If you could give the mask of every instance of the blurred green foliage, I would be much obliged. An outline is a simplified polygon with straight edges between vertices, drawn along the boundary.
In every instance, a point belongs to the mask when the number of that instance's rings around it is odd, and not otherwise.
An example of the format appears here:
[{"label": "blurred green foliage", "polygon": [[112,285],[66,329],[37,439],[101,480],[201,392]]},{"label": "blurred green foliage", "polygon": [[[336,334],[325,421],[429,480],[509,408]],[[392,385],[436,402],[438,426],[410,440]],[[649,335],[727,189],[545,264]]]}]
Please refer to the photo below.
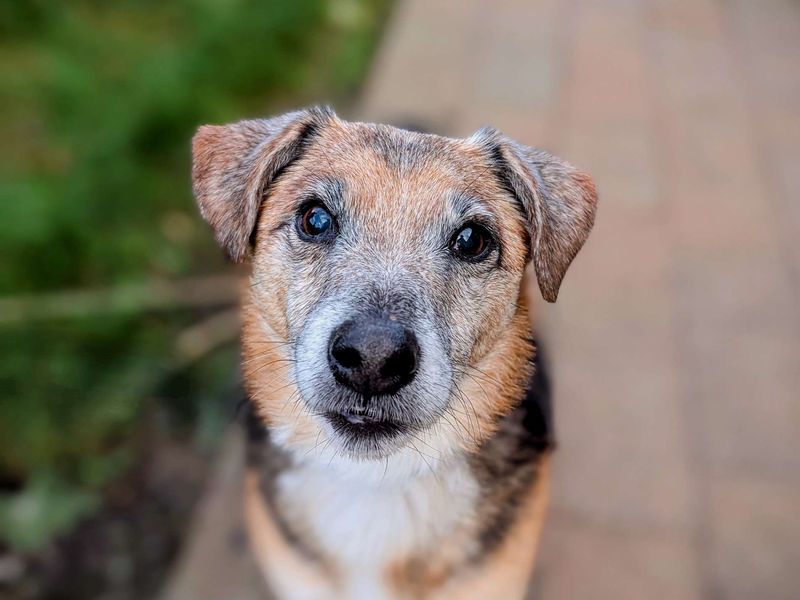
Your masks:
[{"label": "blurred green foliage", "polygon": [[[89,288],[207,273],[224,268],[223,260],[196,214],[189,187],[189,140],[198,124],[224,122],[318,101],[347,102],[362,79],[388,6],[388,0],[143,0],[47,2],[43,0],[18,0],[0,3],[0,273],[0,296],[32,296],[66,288]],[[200,315],[172,312],[95,316],[89,311],[79,319],[26,322],[0,322],[0,478],[5,491],[0,499],[0,540],[31,549],[96,505],[91,496],[132,459],[130,445],[146,404],[155,396],[171,398],[172,411],[186,415],[194,428],[219,414],[220,391],[232,377],[236,352],[231,347],[179,375],[177,390],[171,356],[176,335]],[[42,526],[36,532],[12,524],[35,522]],[[50,512],[48,520],[35,517]]]}]

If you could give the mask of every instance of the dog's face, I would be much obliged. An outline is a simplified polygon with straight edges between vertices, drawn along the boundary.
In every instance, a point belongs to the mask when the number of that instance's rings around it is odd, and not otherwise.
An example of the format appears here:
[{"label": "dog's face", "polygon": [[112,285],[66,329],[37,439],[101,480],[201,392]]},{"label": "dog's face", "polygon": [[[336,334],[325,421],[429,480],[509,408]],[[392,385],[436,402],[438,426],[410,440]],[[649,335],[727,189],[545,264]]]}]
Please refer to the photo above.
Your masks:
[{"label": "dog's face", "polygon": [[[526,264],[533,258],[542,293],[554,301],[561,278],[591,229],[596,195],[590,180],[553,156],[518,145],[492,130],[482,130],[469,139],[452,139],[382,126],[341,121],[325,109],[292,113],[276,119],[202,128],[194,140],[194,187],[202,212],[215,230],[221,244],[235,260],[251,257],[253,269],[245,332],[245,373],[256,396],[264,394],[262,413],[275,428],[306,427],[306,438],[323,439],[348,455],[364,458],[382,458],[418,439],[441,447],[475,440],[481,430],[509,409],[509,399],[519,387],[520,361],[528,358],[526,322],[519,291]],[[252,379],[270,377],[257,368],[283,372],[276,380],[294,394],[274,394],[274,386],[253,384]],[[481,388],[485,397],[479,412],[468,395]],[[485,388],[507,380],[509,389],[487,394]],[[291,411],[270,404],[292,404]]]}]

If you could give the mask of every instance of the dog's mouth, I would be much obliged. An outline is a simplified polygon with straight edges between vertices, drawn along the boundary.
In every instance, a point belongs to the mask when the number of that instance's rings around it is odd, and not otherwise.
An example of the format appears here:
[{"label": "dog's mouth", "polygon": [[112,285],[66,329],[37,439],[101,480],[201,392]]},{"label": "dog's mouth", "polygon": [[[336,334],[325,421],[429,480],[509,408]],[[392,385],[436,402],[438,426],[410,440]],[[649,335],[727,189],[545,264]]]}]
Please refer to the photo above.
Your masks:
[{"label": "dog's mouth", "polygon": [[325,418],[337,434],[342,435],[352,440],[376,440],[394,438],[408,431],[410,427],[406,423],[369,414],[367,410],[357,409],[351,409],[339,412],[330,411],[324,414]]}]

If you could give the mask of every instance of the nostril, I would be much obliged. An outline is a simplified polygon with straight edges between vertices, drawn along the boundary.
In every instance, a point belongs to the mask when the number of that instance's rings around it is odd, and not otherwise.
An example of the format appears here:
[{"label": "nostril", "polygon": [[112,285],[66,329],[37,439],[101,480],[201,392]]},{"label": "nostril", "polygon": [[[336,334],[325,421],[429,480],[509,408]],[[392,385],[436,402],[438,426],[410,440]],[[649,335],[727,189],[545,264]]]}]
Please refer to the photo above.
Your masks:
[{"label": "nostril", "polygon": [[411,346],[403,346],[391,354],[381,367],[380,374],[383,378],[390,379],[396,378],[400,379],[404,379],[416,371],[416,355]]},{"label": "nostril", "polygon": [[360,353],[355,348],[346,346],[336,346],[335,344],[331,351],[332,354],[337,363],[342,367],[348,369],[352,369],[360,367],[362,363],[362,358]]}]

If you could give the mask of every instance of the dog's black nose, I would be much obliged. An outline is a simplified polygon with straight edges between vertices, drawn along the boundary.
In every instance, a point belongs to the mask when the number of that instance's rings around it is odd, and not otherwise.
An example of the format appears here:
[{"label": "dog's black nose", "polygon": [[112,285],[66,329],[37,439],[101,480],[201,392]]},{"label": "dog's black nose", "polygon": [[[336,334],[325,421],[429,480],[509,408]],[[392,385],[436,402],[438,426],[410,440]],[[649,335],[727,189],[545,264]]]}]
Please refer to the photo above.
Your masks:
[{"label": "dog's black nose", "polygon": [[330,367],[338,382],[365,396],[393,394],[412,381],[417,369],[419,358],[419,345],[413,332],[398,322],[383,318],[368,317],[363,319],[347,321],[335,329],[330,339],[328,357]]}]

